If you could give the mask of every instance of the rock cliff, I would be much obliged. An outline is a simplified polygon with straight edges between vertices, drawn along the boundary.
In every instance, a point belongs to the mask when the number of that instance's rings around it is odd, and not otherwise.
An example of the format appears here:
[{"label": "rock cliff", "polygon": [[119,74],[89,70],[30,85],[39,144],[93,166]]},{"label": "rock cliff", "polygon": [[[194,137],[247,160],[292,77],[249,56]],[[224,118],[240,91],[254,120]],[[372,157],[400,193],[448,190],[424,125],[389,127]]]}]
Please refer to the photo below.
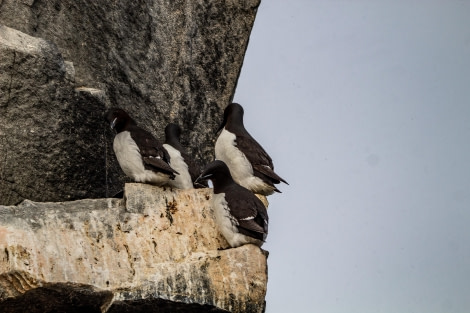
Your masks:
[{"label": "rock cliff", "polygon": [[141,125],[162,140],[166,123],[175,122],[183,128],[182,142],[194,156],[204,162],[212,160],[215,134],[223,109],[232,99],[258,5],[260,0],[139,0],[135,1],[35,0],[2,0],[0,4],[0,312],[264,312],[267,277],[266,252],[250,244],[231,250],[216,228],[210,203],[212,189],[179,191],[142,184],[126,184],[123,199],[109,198],[122,189],[126,181],[112,150],[113,134],[102,118],[108,107],[122,107]]},{"label": "rock cliff", "polygon": [[162,138],[165,124],[176,121],[183,129],[182,142],[194,156],[206,162],[211,160],[214,135],[222,110],[232,99],[258,5],[260,0],[180,0],[96,1],[74,0],[2,0],[0,6],[0,50],[0,204],[9,205],[28,199],[35,201],[61,201],[112,196],[121,189],[125,180],[112,153],[111,143],[113,135],[101,118],[106,107],[115,106],[124,108],[145,128]]},{"label": "rock cliff", "polygon": [[217,230],[210,201],[212,194],[212,189],[182,190],[165,189],[145,184],[125,184],[125,199],[88,199],[57,203],[43,203],[26,200],[17,206],[0,206],[0,312],[263,312],[267,278],[266,252],[253,245],[246,245],[232,250]]}]

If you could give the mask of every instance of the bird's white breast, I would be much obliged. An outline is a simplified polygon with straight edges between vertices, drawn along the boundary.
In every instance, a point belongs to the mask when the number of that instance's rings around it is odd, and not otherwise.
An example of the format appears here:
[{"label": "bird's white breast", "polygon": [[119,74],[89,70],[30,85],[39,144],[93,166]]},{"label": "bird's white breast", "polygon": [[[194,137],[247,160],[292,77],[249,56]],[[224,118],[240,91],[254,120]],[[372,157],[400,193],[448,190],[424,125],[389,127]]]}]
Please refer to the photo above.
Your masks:
[{"label": "bird's white breast", "polygon": [[260,178],[253,175],[253,169],[250,161],[246,158],[245,154],[236,147],[236,135],[228,131],[224,128],[218,138],[215,145],[215,158],[222,161],[227,165],[234,180],[236,182],[240,185],[256,193],[264,194],[267,188],[272,193],[273,188],[261,180]]},{"label": "bird's white breast", "polygon": [[124,131],[117,134],[114,139],[113,146],[114,151],[121,168],[125,174],[137,182],[152,183],[160,185],[165,183],[169,180],[169,176],[166,174],[153,172],[145,169],[140,152],[140,150],[128,131]]},{"label": "bird's white breast", "polygon": [[176,174],[175,180],[170,180],[169,183],[170,185],[180,189],[192,189],[193,187],[192,181],[191,177],[189,173],[188,166],[181,155],[180,151],[179,151],[168,144],[163,144],[163,146],[167,151],[170,156],[170,166],[180,174]]},{"label": "bird's white breast", "polygon": [[236,146],[235,140],[236,138],[235,134],[228,131],[224,128],[218,138],[215,145],[215,155],[217,159],[224,161],[229,168],[232,176],[235,181],[238,182],[245,180],[248,177],[253,176],[253,170],[251,165],[249,161],[246,157]]}]

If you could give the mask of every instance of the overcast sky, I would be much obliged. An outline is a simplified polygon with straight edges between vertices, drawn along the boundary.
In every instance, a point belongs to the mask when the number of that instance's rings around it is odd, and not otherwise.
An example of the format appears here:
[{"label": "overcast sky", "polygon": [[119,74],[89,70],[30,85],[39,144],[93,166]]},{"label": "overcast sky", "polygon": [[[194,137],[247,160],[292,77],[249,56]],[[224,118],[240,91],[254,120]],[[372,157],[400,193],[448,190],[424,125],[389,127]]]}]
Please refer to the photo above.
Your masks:
[{"label": "overcast sky", "polygon": [[284,192],[269,197],[270,229],[265,249],[270,251],[267,313],[310,312],[314,313],[345,312],[433,313],[470,312],[470,1],[365,1],[263,0],[258,12],[235,97],[245,107],[245,126],[273,158],[276,172],[291,184],[278,186]]}]

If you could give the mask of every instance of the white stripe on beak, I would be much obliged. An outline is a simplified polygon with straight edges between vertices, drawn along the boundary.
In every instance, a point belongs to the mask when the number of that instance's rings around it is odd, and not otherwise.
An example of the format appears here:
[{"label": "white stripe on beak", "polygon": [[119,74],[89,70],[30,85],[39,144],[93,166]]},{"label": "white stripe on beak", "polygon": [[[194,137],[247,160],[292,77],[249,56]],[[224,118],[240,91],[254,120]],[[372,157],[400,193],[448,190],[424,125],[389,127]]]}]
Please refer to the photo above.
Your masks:
[{"label": "white stripe on beak", "polygon": [[110,125],[111,129],[114,129],[117,119],[117,116],[111,123]]}]

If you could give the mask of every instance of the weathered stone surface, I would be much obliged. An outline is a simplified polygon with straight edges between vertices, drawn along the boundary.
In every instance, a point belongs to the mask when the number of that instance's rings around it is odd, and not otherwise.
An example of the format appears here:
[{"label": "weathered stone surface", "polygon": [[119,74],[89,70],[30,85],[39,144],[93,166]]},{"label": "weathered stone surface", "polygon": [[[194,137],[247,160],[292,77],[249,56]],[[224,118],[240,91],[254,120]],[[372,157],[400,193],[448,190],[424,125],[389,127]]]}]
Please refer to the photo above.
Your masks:
[{"label": "weathered stone surface", "polygon": [[[105,129],[102,116],[107,102],[104,92],[88,88],[74,88],[74,68],[72,63],[64,61],[55,45],[42,39],[32,37],[7,27],[0,26],[0,204],[15,204],[26,198],[55,201],[82,198],[104,197],[121,188],[122,174],[118,165],[110,161],[115,157],[106,143],[110,132]],[[106,182],[115,181],[114,186]]]},{"label": "weathered stone surface", "polygon": [[231,249],[216,227],[210,202],[212,189],[184,190],[171,190],[143,184],[126,184],[125,199],[89,199],[58,203],[39,203],[26,200],[18,206],[0,206],[0,312],[23,312],[24,306],[37,301],[37,313],[46,308],[70,312],[124,312],[258,312],[263,312],[267,278],[266,254],[253,244]]},{"label": "weathered stone surface", "polygon": [[[25,46],[1,35],[7,28],[0,28],[0,125],[6,125],[0,132],[0,204],[15,204],[25,198],[37,201],[58,201],[99,197],[110,195],[122,188],[123,176],[115,174],[116,161],[110,153],[112,134],[100,118],[104,106],[118,106],[124,108],[144,127],[162,138],[165,125],[169,122],[178,122],[184,130],[182,142],[198,158],[206,161],[211,160],[214,135],[223,107],[228,104],[233,96],[259,0],[184,0],[95,1],[75,0],[30,1],[2,0],[0,4],[0,23],[30,36]],[[102,90],[99,97],[83,91],[80,87]],[[64,154],[69,164],[57,157]],[[88,160],[88,167],[80,162],[82,158]],[[94,133],[91,137],[81,136],[87,132]],[[36,179],[27,181],[28,174]],[[77,114],[83,120],[73,120]],[[81,147],[75,147],[74,142],[80,142]],[[80,174],[89,169],[87,176]]]}]

